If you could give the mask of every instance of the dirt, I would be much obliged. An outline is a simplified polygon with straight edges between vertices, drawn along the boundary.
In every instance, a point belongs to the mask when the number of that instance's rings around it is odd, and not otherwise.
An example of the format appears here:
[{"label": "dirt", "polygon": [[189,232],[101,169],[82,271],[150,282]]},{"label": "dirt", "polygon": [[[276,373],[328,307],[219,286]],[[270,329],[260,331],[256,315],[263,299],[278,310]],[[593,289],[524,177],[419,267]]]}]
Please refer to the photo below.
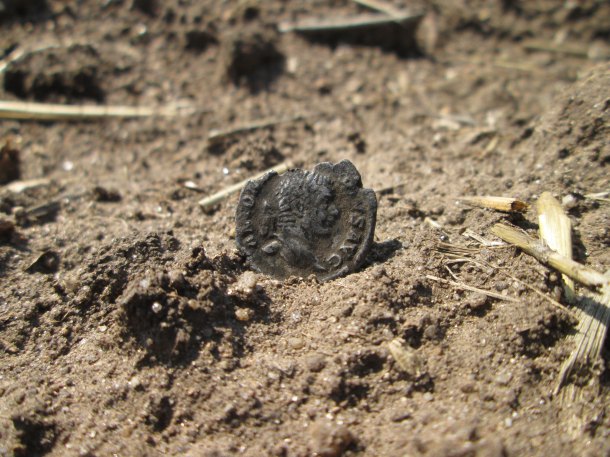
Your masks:
[{"label": "dirt", "polygon": [[[576,323],[571,313],[553,305],[542,296],[563,300],[558,275],[512,247],[486,247],[466,236],[470,231],[493,242],[490,227],[501,220],[537,236],[537,214],[509,215],[463,205],[456,198],[463,195],[508,195],[532,203],[546,190],[563,202],[574,226],[576,259],[603,272],[610,267],[609,203],[585,196],[608,190],[610,124],[609,5],[605,2],[522,1],[408,2],[411,8],[426,7],[425,19],[407,41],[377,34],[316,39],[276,31],[281,21],[364,12],[352,1],[193,2],[184,0],[79,2],[72,0],[4,2],[1,14],[0,59],[10,59],[18,49],[26,52],[4,69],[0,91],[2,100],[146,106],[194,105],[196,112],[172,117],[73,122],[2,121],[0,125],[0,348],[0,455],[407,456],[610,456],[608,345],[591,378],[582,384],[583,400],[565,405],[552,395],[561,365],[571,352]],[[234,246],[236,195],[203,212],[198,200],[286,160],[310,170],[319,162],[351,159],[379,200],[375,242],[363,267],[349,276],[322,283],[312,278],[279,280],[253,273]],[[208,145],[209,132],[267,118],[294,119]],[[388,343],[400,337],[417,362],[416,374],[406,372],[389,352]],[[471,248],[474,262],[452,263],[438,250],[441,242]],[[518,300],[507,301],[440,283],[429,276],[452,280]],[[25,189],[10,186],[17,180],[41,180]],[[533,41],[550,43],[552,50],[532,46]]]}]

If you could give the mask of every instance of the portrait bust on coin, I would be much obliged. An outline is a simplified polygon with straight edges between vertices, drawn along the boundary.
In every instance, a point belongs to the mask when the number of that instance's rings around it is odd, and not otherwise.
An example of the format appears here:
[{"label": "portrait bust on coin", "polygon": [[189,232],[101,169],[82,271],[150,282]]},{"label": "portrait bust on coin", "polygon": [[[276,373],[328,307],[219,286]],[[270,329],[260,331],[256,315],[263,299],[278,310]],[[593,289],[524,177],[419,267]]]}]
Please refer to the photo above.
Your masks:
[{"label": "portrait bust on coin", "polygon": [[292,275],[304,277],[314,273],[320,280],[331,279],[355,270],[363,262],[372,242],[374,232],[377,202],[373,190],[362,188],[361,177],[351,162],[345,160],[337,164],[323,163],[316,166],[312,172],[296,169],[290,170],[281,176],[272,171],[260,179],[248,183],[241,194],[236,213],[236,239],[240,251],[246,255],[254,269],[278,278],[285,278]]}]

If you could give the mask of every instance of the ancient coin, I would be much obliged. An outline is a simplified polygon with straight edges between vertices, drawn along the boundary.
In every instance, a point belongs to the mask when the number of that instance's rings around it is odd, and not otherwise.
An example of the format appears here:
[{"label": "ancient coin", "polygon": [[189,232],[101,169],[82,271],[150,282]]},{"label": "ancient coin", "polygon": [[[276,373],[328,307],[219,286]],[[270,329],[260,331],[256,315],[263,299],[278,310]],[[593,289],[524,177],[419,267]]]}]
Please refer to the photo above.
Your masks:
[{"label": "ancient coin", "polygon": [[360,174],[350,161],[344,160],[337,164],[325,163],[318,164],[311,172],[299,169],[292,169],[281,175],[271,172],[259,179],[248,182],[241,194],[236,213],[236,241],[241,252],[247,256],[252,267],[258,271],[279,278],[294,276],[306,277],[314,273],[319,280],[327,280],[344,275],[357,269],[365,259],[373,240],[376,218],[377,200],[373,190],[363,188]]}]

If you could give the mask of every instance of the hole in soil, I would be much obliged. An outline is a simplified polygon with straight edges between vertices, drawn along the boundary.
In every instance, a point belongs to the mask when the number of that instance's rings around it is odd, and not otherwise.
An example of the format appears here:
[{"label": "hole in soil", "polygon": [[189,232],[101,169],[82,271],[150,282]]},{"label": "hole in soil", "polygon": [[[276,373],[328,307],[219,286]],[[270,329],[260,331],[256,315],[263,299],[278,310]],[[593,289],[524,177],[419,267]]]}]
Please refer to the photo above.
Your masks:
[{"label": "hole in soil", "polygon": [[378,318],[373,318],[368,321],[369,324],[375,327],[384,327],[384,326],[390,329],[391,330],[395,330],[397,325],[395,319],[390,317],[380,317]]},{"label": "hole in soil", "polygon": [[336,390],[332,392],[331,397],[337,404],[342,403],[346,403],[346,406],[352,407],[358,404],[359,401],[367,397],[370,389],[369,385],[358,379],[346,381],[345,379],[342,379]]},{"label": "hole in soil", "polygon": [[378,372],[382,370],[384,365],[385,359],[375,352],[370,352],[364,354],[356,355],[348,362],[349,366],[349,372],[356,376],[361,377],[365,376],[369,374]]},{"label": "hole in soil", "polygon": [[195,52],[203,52],[211,45],[217,44],[218,42],[217,38],[210,32],[206,30],[191,30],[186,33],[186,49],[191,50]]},{"label": "hole in soil", "polygon": [[15,95],[20,98],[25,98],[26,96],[25,84],[24,83],[26,77],[25,72],[17,70],[18,71],[7,71],[4,78],[4,90]]},{"label": "hole in soil", "polygon": [[41,456],[51,451],[56,441],[58,435],[55,424],[43,422],[39,420],[22,416],[15,416],[11,419],[16,430],[20,445],[13,450],[16,457],[23,457],[28,456],[30,457]]},{"label": "hole in soil", "polygon": [[167,428],[172,420],[174,411],[170,397],[164,396],[157,402],[153,402],[150,406],[150,411],[146,418],[146,423],[151,426],[153,430],[160,432]]},{"label": "hole in soil", "polygon": [[423,330],[421,327],[414,325],[408,325],[403,331],[401,336],[405,342],[409,344],[412,348],[417,349],[421,346],[422,342]]}]

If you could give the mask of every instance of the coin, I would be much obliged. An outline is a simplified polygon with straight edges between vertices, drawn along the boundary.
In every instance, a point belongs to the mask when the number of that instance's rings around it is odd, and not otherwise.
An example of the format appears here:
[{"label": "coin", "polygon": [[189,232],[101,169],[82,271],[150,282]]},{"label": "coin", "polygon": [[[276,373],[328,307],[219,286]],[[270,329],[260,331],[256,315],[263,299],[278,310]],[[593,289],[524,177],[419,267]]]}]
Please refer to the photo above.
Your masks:
[{"label": "coin", "polygon": [[377,199],[373,190],[363,188],[360,174],[350,161],[344,160],[336,164],[326,163],[318,164],[311,172],[299,169],[292,169],[281,175],[273,171],[256,180],[249,181],[241,193],[236,212],[236,240],[239,250],[246,255],[254,270],[282,279],[291,276],[305,277],[314,274],[321,281],[332,279],[354,271],[363,263],[372,243],[376,220]]}]

